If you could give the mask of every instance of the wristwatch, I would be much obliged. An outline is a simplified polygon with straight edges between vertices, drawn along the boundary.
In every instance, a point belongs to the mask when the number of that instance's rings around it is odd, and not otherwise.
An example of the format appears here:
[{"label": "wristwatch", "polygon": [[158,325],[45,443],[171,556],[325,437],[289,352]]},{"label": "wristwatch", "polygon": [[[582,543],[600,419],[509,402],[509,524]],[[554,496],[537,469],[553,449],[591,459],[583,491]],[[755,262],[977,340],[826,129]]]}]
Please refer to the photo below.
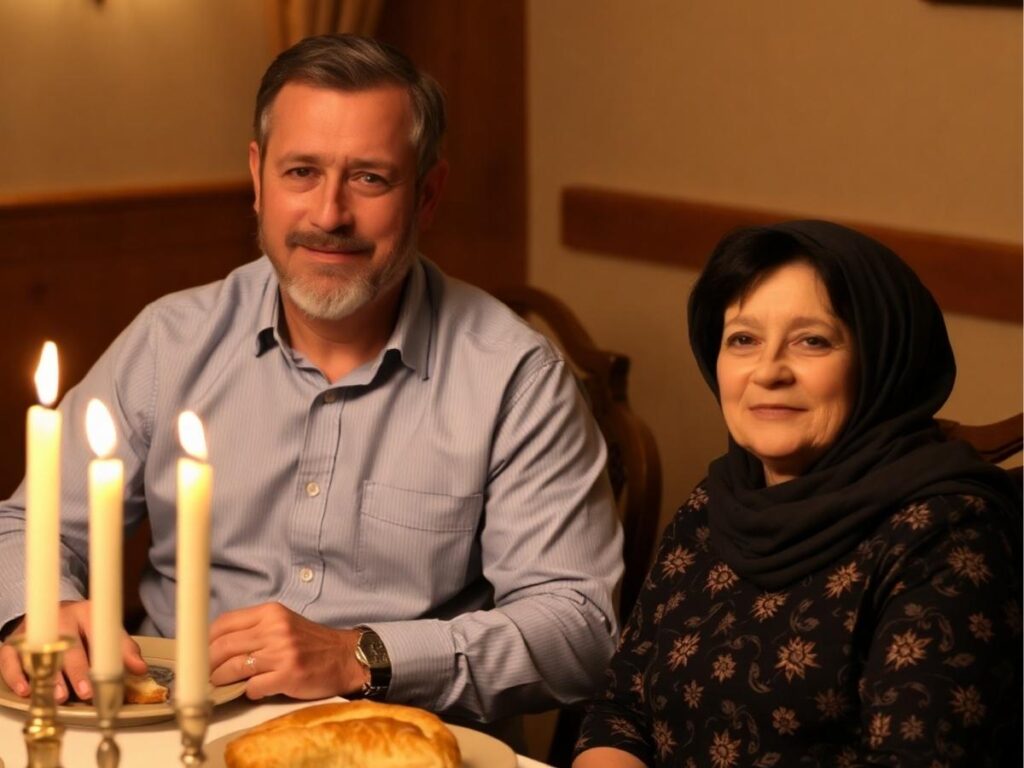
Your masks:
[{"label": "wristwatch", "polygon": [[358,662],[367,668],[370,674],[369,682],[364,683],[361,692],[362,696],[371,699],[383,699],[387,693],[391,677],[391,663],[386,647],[378,634],[368,627],[361,626],[355,628],[360,631],[355,647],[355,656]]}]

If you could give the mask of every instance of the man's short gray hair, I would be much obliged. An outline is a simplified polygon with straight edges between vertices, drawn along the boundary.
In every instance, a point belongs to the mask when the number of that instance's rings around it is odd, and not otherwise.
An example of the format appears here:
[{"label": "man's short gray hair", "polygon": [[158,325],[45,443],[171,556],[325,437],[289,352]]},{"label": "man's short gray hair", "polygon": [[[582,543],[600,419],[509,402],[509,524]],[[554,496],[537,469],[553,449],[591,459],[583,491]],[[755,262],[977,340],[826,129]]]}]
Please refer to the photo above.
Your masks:
[{"label": "man's short gray hair", "polygon": [[446,126],[445,98],[440,85],[429,75],[419,70],[405,54],[392,46],[369,38],[352,35],[324,35],[303,39],[277,56],[263,76],[257,96],[254,120],[254,136],[263,162],[271,125],[271,108],[278,93],[287,84],[293,82],[346,91],[362,91],[389,85],[404,87],[409,94],[413,118],[412,141],[417,151],[417,183],[440,159],[442,142]]}]

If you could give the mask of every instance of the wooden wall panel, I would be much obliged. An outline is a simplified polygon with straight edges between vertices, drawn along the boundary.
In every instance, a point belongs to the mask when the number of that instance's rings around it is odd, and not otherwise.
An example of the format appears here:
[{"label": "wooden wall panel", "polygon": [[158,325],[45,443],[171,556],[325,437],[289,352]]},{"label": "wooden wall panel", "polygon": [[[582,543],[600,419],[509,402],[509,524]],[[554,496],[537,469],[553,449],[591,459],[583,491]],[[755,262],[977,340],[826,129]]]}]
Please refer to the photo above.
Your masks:
[{"label": "wooden wall panel", "polygon": [[[806,216],[659,197],[580,186],[562,190],[562,242],[571,247],[629,258],[669,264],[699,270],[718,240],[729,230],[746,225],[759,225]],[[1022,285],[1024,269],[1021,244],[995,242],[853,222],[838,222],[862,231],[889,246],[914,269],[944,310],[1018,323],[1022,321]]]},{"label": "wooden wall panel", "polygon": [[377,36],[405,51],[422,68],[432,74],[444,88],[448,98],[449,124],[446,152],[452,169],[433,229],[420,240],[423,252],[453,274],[490,289],[526,281],[525,16],[524,0],[387,0]]},{"label": "wooden wall panel", "polygon": [[36,400],[32,377],[44,339],[56,340],[60,353],[62,391],[79,380],[111,341],[147,303],[171,291],[219,279],[236,266],[258,256],[250,186],[241,184],[157,192],[136,192],[46,200],[0,201],[0,326],[5,329],[4,375],[0,377],[0,497],[6,497],[23,475],[24,423],[25,409]]}]

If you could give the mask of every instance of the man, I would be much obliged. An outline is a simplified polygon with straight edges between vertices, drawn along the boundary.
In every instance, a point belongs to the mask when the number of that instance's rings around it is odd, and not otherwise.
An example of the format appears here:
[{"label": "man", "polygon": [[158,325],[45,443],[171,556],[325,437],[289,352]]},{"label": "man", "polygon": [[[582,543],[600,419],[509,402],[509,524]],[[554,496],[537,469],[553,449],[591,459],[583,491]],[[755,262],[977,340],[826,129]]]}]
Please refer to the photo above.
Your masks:
[{"label": "man", "polygon": [[[445,127],[441,89],[399,52],[365,38],[331,36],[304,40],[278,57],[262,79],[249,158],[264,257],[235,271],[222,282],[168,296],[145,309],[64,400],[61,631],[88,639],[85,403],[96,396],[115,411],[126,475],[126,526],[149,515],[154,539],[140,592],[148,615],[143,632],[174,635],[176,416],[194,409],[204,421],[215,473],[211,557],[211,671],[215,685],[245,679],[251,699],[280,693],[299,698],[366,695],[414,704],[481,722],[590,695],[612,651],[615,628],[611,594],[621,573],[620,538],[604,468],[604,445],[565,363],[547,342],[486,294],[446,277],[416,251],[417,235],[433,217],[448,170],[438,151]],[[21,488],[0,510],[0,624],[21,631],[25,499]],[[83,698],[90,698],[86,656],[80,647],[66,655],[65,678]],[[0,647],[0,674],[22,696],[29,691],[15,653]],[[137,649],[126,636],[125,659],[130,672],[145,669]]]}]

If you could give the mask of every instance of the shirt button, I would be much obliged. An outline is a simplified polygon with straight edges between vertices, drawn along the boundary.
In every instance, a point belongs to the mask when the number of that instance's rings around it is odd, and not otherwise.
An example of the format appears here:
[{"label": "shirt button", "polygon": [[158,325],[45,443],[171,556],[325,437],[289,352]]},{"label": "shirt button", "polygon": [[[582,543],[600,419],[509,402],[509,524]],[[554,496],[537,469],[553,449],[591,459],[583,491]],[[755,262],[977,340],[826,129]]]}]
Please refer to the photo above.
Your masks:
[{"label": "shirt button", "polygon": [[306,488],[307,495],[310,497],[314,497],[320,494],[320,486],[315,482],[311,482],[307,483]]},{"label": "shirt button", "polygon": [[330,404],[335,402],[337,398],[337,394],[333,389],[324,393],[323,398],[324,403]]},{"label": "shirt button", "polygon": [[313,580],[314,576],[312,569],[306,567],[302,568],[299,574],[300,580],[304,583],[308,583]]}]

